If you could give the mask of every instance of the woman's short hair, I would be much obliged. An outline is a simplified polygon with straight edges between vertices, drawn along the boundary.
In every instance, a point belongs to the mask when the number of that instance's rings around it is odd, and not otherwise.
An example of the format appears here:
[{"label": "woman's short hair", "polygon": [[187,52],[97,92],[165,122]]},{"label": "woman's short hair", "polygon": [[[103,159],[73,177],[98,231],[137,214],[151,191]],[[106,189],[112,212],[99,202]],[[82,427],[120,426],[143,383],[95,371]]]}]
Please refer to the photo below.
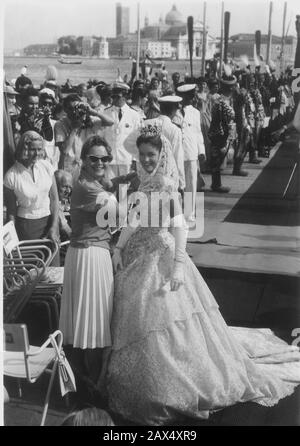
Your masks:
[{"label": "woman's short hair", "polygon": [[155,136],[142,134],[137,138],[136,144],[138,148],[139,148],[141,144],[150,144],[156,148],[160,152],[162,148],[162,140],[160,136],[161,135],[153,135]]},{"label": "woman's short hair", "polygon": [[39,93],[37,89],[36,89],[32,86],[31,86],[27,88],[23,94],[23,97],[25,101],[29,99],[29,97],[39,97]]},{"label": "woman's short hair", "polygon": [[110,157],[110,162],[113,158],[112,154],[112,150],[107,141],[102,137],[98,135],[95,135],[88,138],[83,145],[81,152],[81,159],[84,160],[93,146],[104,146],[109,157]]},{"label": "woman's short hair", "polygon": [[22,134],[16,148],[15,155],[16,160],[18,160],[22,159],[22,156],[24,149],[28,149],[33,141],[38,141],[36,140],[42,141],[43,145],[43,149],[44,147],[44,140],[42,136],[36,132],[31,130]]},{"label": "woman's short hair", "polygon": [[70,107],[70,103],[73,102],[82,102],[82,101],[81,97],[77,94],[76,93],[72,93],[68,95],[63,99],[63,106],[64,110],[68,109]]},{"label": "woman's short hair", "polygon": [[85,408],[85,409],[70,413],[62,422],[61,426],[115,426],[113,421],[109,414],[105,411],[101,409],[94,407],[89,408]]},{"label": "woman's short hair", "polygon": [[138,88],[132,90],[132,92],[131,97],[132,101],[136,101],[141,98],[145,98],[148,94],[148,90],[142,87],[138,87]]}]

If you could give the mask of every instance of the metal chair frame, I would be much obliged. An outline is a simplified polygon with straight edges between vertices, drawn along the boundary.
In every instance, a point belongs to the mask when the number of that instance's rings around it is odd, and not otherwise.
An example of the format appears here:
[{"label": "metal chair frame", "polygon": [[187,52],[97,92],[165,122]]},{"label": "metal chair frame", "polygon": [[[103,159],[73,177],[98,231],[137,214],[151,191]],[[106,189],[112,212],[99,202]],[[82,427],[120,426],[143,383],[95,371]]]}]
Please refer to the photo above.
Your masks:
[{"label": "metal chair frame", "polygon": [[[59,362],[61,361],[63,338],[62,332],[58,330],[51,334],[45,342],[38,349],[33,351],[33,346],[29,346],[27,327],[25,324],[4,324],[5,339],[6,348],[4,352],[4,362],[3,367],[5,375],[18,378],[18,380],[25,379],[31,384],[35,383],[44,372],[50,374],[50,378],[44,404],[41,422],[40,426],[44,426],[48,410],[50,397]],[[36,373],[36,376],[32,376],[30,359],[33,358],[38,359],[45,350],[46,349],[49,351],[49,359],[46,364],[40,364],[39,373]],[[25,374],[21,376],[19,373],[14,375],[12,370],[9,367],[11,363],[12,365],[17,364],[25,364]],[[20,352],[24,354],[23,361],[20,358]],[[14,357],[13,352],[19,353]],[[52,346],[51,350],[46,348],[50,346]]]}]

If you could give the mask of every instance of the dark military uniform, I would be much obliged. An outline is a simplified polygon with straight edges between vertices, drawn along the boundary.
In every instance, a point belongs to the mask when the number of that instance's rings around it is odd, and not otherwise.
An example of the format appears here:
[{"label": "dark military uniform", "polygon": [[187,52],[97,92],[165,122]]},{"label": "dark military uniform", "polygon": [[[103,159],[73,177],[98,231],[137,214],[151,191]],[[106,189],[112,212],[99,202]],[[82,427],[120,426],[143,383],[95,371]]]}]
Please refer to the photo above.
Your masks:
[{"label": "dark military uniform", "polygon": [[212,111],[212,118],[208,134],[211,142],[211,161],[212,183],[212,189],[216,190],[221,187],[220,168],[228,152],[230,145],[234,145],[236,138],[235,112],[232,106],[232,100],[228,100],[225,96],[221,95],[218,101],[214,105]]}]

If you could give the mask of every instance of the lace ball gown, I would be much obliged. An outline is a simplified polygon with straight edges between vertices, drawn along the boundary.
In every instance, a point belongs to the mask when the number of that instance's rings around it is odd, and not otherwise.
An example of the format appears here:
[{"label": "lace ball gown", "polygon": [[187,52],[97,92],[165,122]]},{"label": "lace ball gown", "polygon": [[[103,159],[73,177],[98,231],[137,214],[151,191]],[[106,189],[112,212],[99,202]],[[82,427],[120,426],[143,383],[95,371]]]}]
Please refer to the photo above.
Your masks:
[{"label": "lace ball gown", "polygon": [[300,382],[300,352],[296,346],[290,346],[273,335],[272,331],[228,327],[220,313],[216,301],[196,267],[187,255],[185,263],[185,284],[176,292],[170,292],[170,280],[173,267],[175,245],[173,236],[164,228],[138,228],[128,241],[123,252],[123,269],[116,275],[112,332],[113,343],[106,371],[106,381],[110,409],[127,419],[145,425],[161,425],[173,423],[187,417],[197,419],[208,418],[210,412],[240,402],[251,401],[267,406],[275,405],[280,399],[291,394]]}]

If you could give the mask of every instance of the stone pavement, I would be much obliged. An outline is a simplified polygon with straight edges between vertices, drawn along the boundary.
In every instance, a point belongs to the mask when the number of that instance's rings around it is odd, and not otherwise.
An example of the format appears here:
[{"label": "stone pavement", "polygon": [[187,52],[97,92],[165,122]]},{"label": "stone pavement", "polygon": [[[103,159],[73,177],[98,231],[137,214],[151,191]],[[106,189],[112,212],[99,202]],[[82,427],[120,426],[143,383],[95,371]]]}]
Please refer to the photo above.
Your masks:
[{"label": "stone pavement", "polygon": [[[204,191],[204,230],[202,235],[201,212],[198,213],[197,225],[199,229],[190,231],[188,241],[188,251],[197,267],[225,269],[235,271],[300,276],[300,269],[299,190],[296,175],[293,180],[285,198],[281,198],[294,164],[295,142],[291,143],[278,144],[272,149],[270,158],[263,158],[261,165],[253,165],[245,162],[242,168],[248,171],[248,177],[231,176],[232,166],[227,166],[222,173],[223,184],[231,187],[230,194],[220,194],[210,191],[211,180],[209,175],[204,175],[206,185]],[[197,205],[201,210],[203,197],[199,196],[197,200]]]}]

